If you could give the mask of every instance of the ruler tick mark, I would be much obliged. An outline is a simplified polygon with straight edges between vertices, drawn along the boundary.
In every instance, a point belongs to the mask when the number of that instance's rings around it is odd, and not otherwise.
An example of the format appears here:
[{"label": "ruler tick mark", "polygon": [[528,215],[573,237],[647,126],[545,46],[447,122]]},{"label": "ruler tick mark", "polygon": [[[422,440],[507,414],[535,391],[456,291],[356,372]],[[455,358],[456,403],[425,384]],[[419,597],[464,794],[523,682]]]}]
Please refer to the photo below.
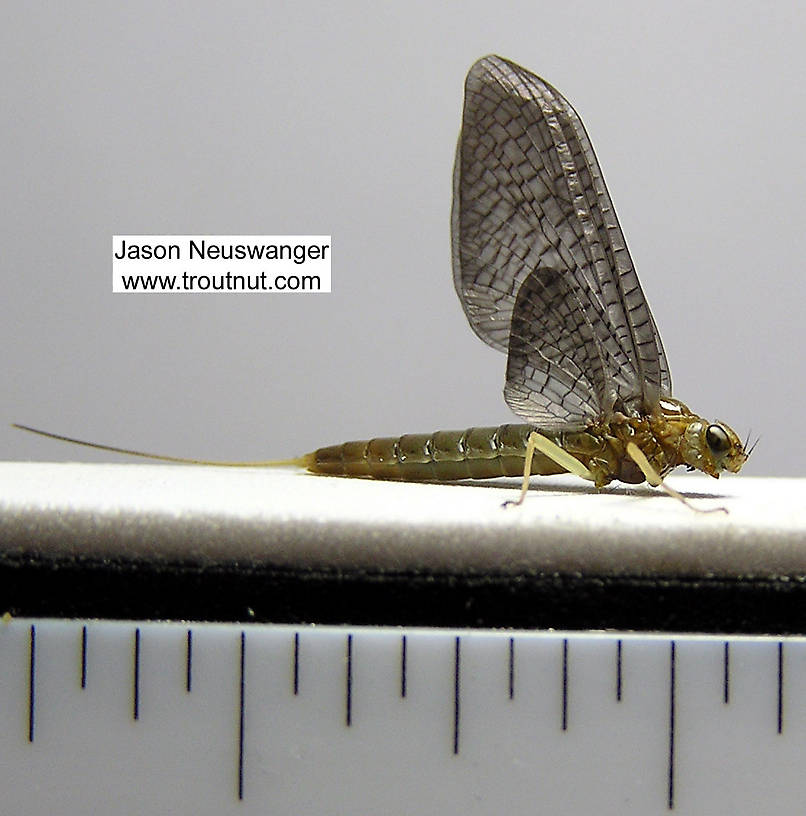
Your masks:
[{"label": "ruler tick mark", "polygon": [[299,633],[295,631],[293,642],[293,691],[294,695],[298,695],[299,691],[299,648],[300,644]]},{"label": "ruler tick mark", "polygon": [[723,700],[724,704],[729,704],[730,682],[730,645],[728,641],[724,641],[723,662]]},{"label": "ruler tick mark", "polygon": [[510,700],[514,699],[515,677],[515,647],[514,638],[510,637],[509,642],[509,698]]},{"label": "ruler tick mark", "polygon": [[139,718],[140,688],[140,667],[141,645],[141,633],[139,627],[135,629],[134,638],[133,673],[133,718],[136,722]]},{"label": "ruler tick mark", "polygon": [[778,657],[777,695],[777,733],[782,735],[783,723],[783,689],[784,667],[784,655],[783,642],[779,640],[777,649]]},{"label": "ruler tick mark", "polygon": [[568,639],[563,639],[562,656],[562,730],[566,732],[568,721]]},{"label": "ruler tick mark", "polygon": [[353,639],[352,634],[348,634],[346,644],[346,725],[351,727],[352,715],[352,683]]},{"label": "ruler tick mark", "polygon": [[402,634],[401,641],[401,697],[405,699],[407,692],[407,636]]},{"label": "ruler tick mark", "polygon": [[189,694],[192,689],[192,648],[193,644],[192,639],[192,630],[188,628],[186,635],[186,690]]},{"label": "ruler tick mark", "polygon": [[80,658],[80,686],[82,690],[86,689],[87,675],[87,655],[88,635],[87,626],[83,624],[82,628]]},{"label": "ruler tick mark", "polygon": [[675,695],[676,673],[676,645],[675,641],[670,641],[670,652],[669,699],[669,742],[668,765],[668,810],[674,809],[674,767],[675,745]]},{"label": "ruler tick mark", "polygon": [[456,636],[455,641],[454,672],[454,723],[453,746],[453,752],[456,756],[459,752],[459,737],[460,715],[460,656],[461,640],[459,636]]},{"label": "ruler tick mark", "polygon": [[622,697],[622,641],[620,638],[617,642],[616,659],[616,700],[621,703]]},{"label": "ruler tick mark", "polygon": [[238,799],[243,801],[244,795],[244,741],[245,719],[245,653],[246,641],[245,632],[241,630],[240,637],[239,680],[239,712],[238,735],[238,748],[237,789]]},{"label": "ruler tick mark", "polygon": [[36,630],[35,625],[31,625],[30,630],[29,653],[29,701],[28,710],[28,739],[31,744],[34,740],[35,706],[35,685],[36,663]]}]

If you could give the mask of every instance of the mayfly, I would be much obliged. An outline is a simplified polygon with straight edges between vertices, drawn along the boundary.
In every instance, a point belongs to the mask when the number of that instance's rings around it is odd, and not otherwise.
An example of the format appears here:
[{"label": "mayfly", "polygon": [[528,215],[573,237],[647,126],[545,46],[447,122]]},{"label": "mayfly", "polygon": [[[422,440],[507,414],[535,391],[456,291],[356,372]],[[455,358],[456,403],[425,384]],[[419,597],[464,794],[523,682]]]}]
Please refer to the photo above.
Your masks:
[{"label": "mayfly", "polygon": [[[473,64],[466,79],[463,117],[455,161],[452,218],[452,254],[455,287],[471,327],[484,342],[508,355],[504,396],[509,406],[525,423],[358,441],[327,447],[285,462],[228,463],[200,462],[206,464],[300,465],[314,473],[413,481],[479,479],[523,475],[519,504],[527,494],[529,475],[571,472],[602,487],[614,480],[634,484],[646,481],[685,501],[662,480],[678,464],[718,477],[721,471],[739,472],[749,453],[736,433],[723,422],[707,422],[672,397],[669,368],[657,328],[642,291],[594,151],[579,116],[562,94],[538,76],[503,58],[490,55]],[[180,458],[155,456],[170,461],[199,462]]]}]

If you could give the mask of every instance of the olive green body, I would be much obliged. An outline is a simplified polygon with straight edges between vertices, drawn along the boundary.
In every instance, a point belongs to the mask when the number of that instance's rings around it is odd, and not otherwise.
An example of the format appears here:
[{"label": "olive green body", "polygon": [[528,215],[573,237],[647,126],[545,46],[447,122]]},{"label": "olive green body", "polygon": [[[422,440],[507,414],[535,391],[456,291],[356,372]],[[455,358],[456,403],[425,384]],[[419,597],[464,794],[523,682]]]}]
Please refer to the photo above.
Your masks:
[{"label": "olive green body", "polygon": [[[676,466],[684,464],[716,477],[723,468],[737,473],[747,457],[740,439],[724,424],[720,426],[729,447],[717,455],[709,449],[706,439],[708,423],[677,400],[665,397],[651,415],[629,417],[616,412],[608,421],[594,422],[582,430],[544,431],[528,424],[515,424],[478,428],[357,441],[321,448],[295,461],[315,473],[407,481],[450,481],[524,475],[528,438],[535,430],[583,464],[596,486],[601,487],[614,480],[635,484],[643,482],[646,476],[626,451],[628,442],[634,443],[644,454],[655,473],[662,477]],[[535,451],[530,472],[535,475],[551,475],[567,472],[565,468],[543,453]]]},{"label": "olive green body", "polygon": [[[529,424],[508,424],[496,427],[471,428],[463,431],[440,431],[430,434],[410,434],[395,438],[382,438],[351,442],[319,449],[305,458],[309,471],[322,474],[362,476],[380,479],[411,481],[429,480],[450,481],[523,475],[528,436],[536,429]],[[603,439],[587,431],[546,432],[542,434],[585,463],[598,454],[606,456],[608,445]],[[537,451],[532,460],[531,474],[547,475],[563,473],[566,469]]]},{"label": "olive green body", "polygon": [[[316,473],[367,477],[408,481],[429,480],[446,481],[490,478],[504,476],[518,476],[523,474],[527,439],[533,427],[523,424],[510,424],[497,427],[473,428],[462,431],[440,431],[430,434],[410,434],[395,438],[378,438],[366,441],[349,442],[319,449],[306,457],[308,469]],[[537,454],[534,459],[532,472],[536,474],[561,473],[562,469],[549,459]]]}]

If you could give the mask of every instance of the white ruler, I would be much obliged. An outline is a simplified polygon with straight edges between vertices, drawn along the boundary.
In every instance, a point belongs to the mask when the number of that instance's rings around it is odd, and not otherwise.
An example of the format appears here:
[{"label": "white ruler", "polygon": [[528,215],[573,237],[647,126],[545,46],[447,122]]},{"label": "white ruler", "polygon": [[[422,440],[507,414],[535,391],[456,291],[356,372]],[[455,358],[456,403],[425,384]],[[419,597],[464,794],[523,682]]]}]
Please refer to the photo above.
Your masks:
[{"label": "white ruler", "polygon": [[528,814],[723,813],[733,816],[800,810],[806,741],[806,639],[791,638],[667,636],[342,627],[35,620],[17,619],[0,626],[0,787],[3,813],[18,814],[337,814]]}]

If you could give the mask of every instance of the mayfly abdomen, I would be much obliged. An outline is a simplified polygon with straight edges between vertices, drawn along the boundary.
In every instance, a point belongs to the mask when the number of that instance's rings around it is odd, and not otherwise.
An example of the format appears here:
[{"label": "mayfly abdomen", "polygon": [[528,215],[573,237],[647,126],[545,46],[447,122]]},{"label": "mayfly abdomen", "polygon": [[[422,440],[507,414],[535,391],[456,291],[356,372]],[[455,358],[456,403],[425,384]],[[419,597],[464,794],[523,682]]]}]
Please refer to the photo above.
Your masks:
[{"label": "mayfly abdomen", "polygon": [[[497,427],[473,428],[462,431],[439,431],[432,434],[412,434],[394,438],[378,438],[366,441],[351,442],[318,449],[304,458],[308,471],[323,474],[372,477],[381,479],[413,481],[422,480],[449,481],[523,475],[527,438],[534,427],[527,424],[510,424]],[[561,468],[548,458],[538,454],[533,459],[532,473],[545,475],[562,472]]]}]

